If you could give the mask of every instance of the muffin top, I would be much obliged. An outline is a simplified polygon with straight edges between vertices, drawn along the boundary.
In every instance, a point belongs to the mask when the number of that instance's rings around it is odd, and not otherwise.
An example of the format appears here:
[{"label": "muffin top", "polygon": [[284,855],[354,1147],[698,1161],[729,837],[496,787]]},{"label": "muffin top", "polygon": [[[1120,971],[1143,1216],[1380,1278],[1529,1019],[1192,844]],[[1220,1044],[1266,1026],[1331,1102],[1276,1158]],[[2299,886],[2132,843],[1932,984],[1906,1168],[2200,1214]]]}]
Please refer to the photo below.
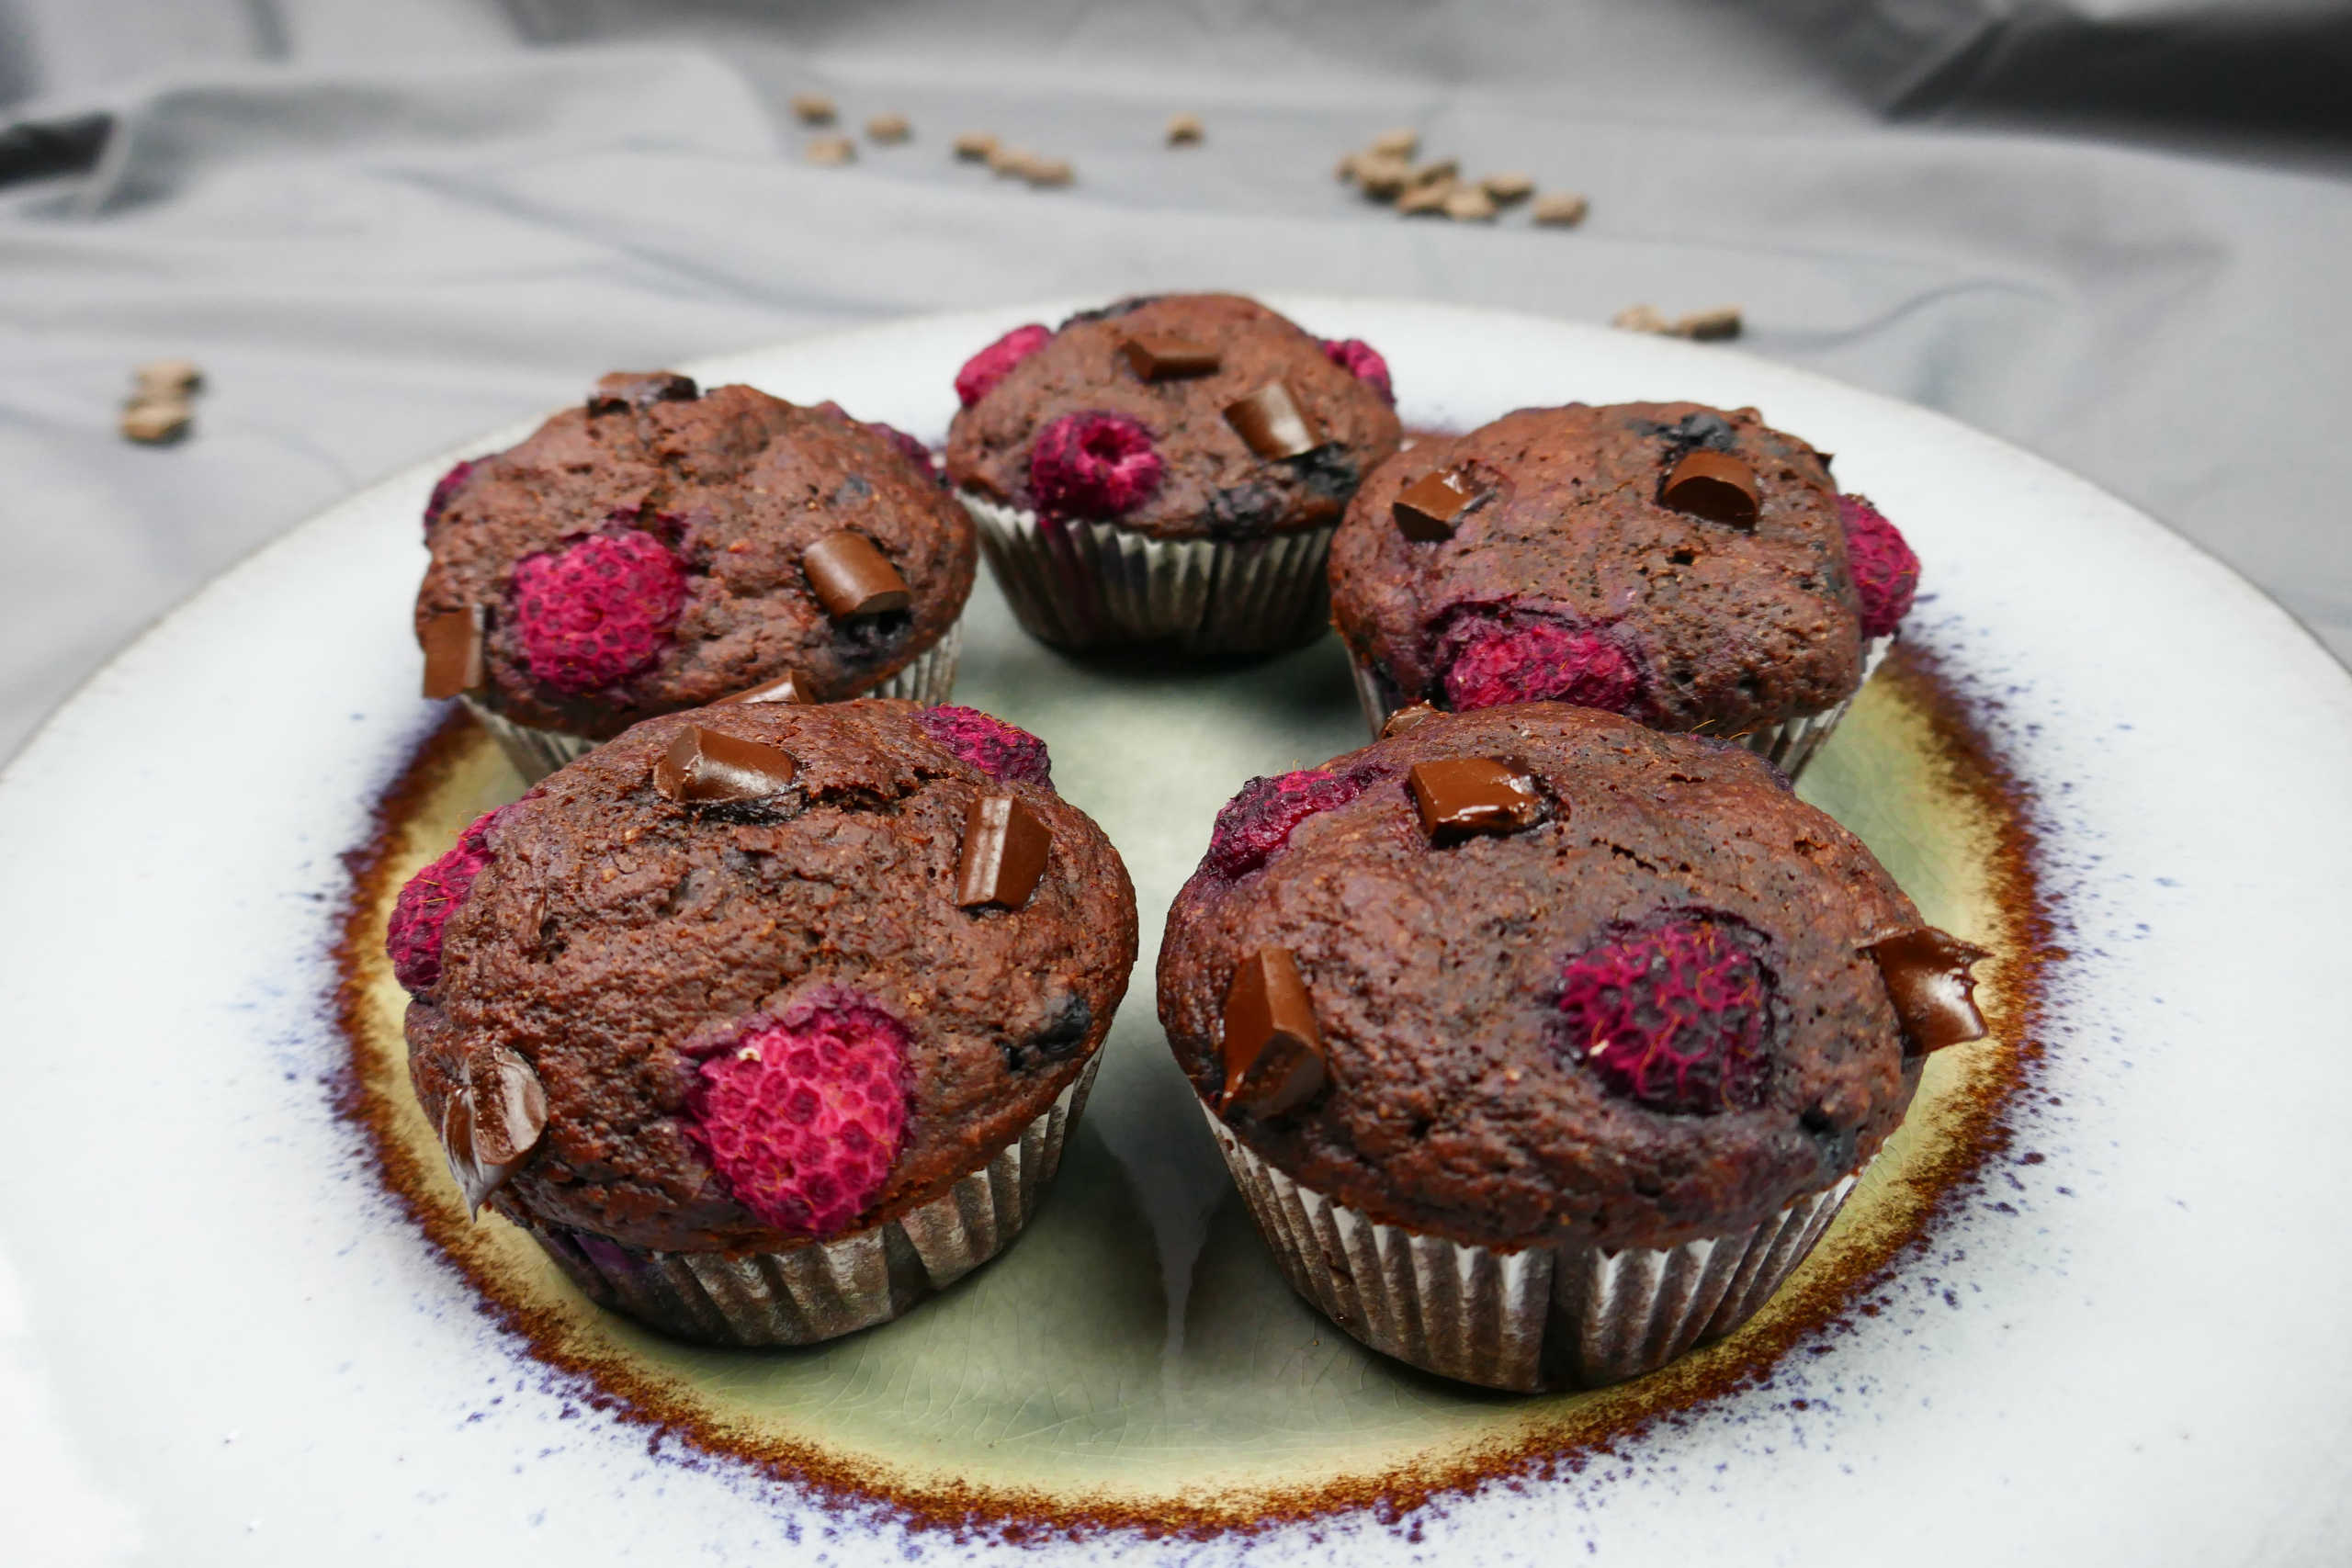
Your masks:
[{"label": "muffin top", "polygon": [[935,480],[921,446],[887,426],[860,423],[830,404],[804,409],[738,384],[697,395],[690,378],[659,372],[608,376],[584,407],[562,412],[511,450],[459,465],[436,488],[424,517],[431,558],[414,609],[430,696],[466,692],[516,722],[604,739],[652,715],[693,707],[789,673],[804,695],[820,702],[871,688],[934,644],[961,613],[974,580],[977,544],[969,520]]},{"label": "muffin top", "polygon": [[867,698],[831,705],[737,705],[650,719],[480,821],[399,896],[387,944],[412,1000],[405,1019],[413,1082],[473,1201],[650,1249],[771,1249],[881,1222],[935,1197],[1049,1107],[1103,1041],[1136,953],[1135,898],[1121,860],[1098,827],[1053,791],[1041,742],[973,710]]},{"label": "muffin top", "polygon": [[1859,686],[1865,637],[1892,632],[1911,601],[1918,566],[1897,533],[1860,497],[1839,497],[1822,453],[1763,423],[1756,412],[1677,402],[1521,410],[1459,437],[1424,440],[1381,467],[1358,492],[1333,543],[1330,568],[1334,616],[1353,654],[1377,671],[1398,696],[1456,711],[1549,697],[1622,713],[1658,728],[1730,734],[1832,707]]},{"label": "muffin top", "polygon": [[[1921,930],[1917,911],[1858,839],[1793,795],[1769,763],[1726,742],[1657,732],[1598,711],[1546,702],[1434,716],[1315,770],[1250,783],[1221,813],[1207,856],[1173,904],[1159,967],[1159,1012],[1180,1066],[1243,1144],[1303,1184],[1385,1222],[1501,1250],[1566,1241],[1659,1247],[1748,1225],[1857,1169],[1899,1123],[1916,1086],[1918,1052],[1983,1032],[1966,998],[1965,946],[1928,931],[1927,972],[1891,971],[1870,945]],[[1910,1011],[1939,979],[1964,1015]],[[1283,1034],[1320,1034],[1315,1049],[1278,1060]]]},{"label": "muffin top", "polygon": [[1401,435],[1385,363],[1359,340],[1319,341],[1269,308],[1236,295],[1208,294],[1136,298],[1072,317],[1055,331],[1037,324],[1016,329],[969,360],[956,378],[963,408],[950,428],[945,468],[950,481],[981,497],[1053,516],[1106,521],[1159,538],[1238,537],[1304,529],[1335,522],[1364,476],[1396,451]]}]

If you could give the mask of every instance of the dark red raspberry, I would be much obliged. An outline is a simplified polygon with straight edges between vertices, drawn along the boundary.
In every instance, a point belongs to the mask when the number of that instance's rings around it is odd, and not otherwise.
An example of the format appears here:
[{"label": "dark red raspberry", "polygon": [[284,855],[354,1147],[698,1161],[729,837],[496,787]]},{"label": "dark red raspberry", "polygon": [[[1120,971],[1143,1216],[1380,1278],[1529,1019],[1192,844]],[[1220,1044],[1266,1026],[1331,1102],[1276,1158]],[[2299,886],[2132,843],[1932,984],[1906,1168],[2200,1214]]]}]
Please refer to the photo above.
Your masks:
[{"label": "dark red raspberry", "polygon": [[882,1189],[904,1144],[910,1085],[907,1056],[910,1036],[902,1024],[870,1003],[844,999],[834,1005],[799,1009],[784,1020],[760,1019],[699,1067],[700,1080],[687,1095],[688,1130],[736,1201],[765,1224],[793,1235],[828,1236],[847,1229]]},{"label": "dark red raspberry", "polygon": [[1390,372],[1385,357],[1363,341],[1351,338],[1344,340],[1320,340],[1320,345],[1326,357],[1366,383],[1392,408],[1396,401]]},{"label": "dark red raspberry", "polygon": [[1385,768],[1368,765],[1340,775],[1322,768],[1249,780],[1218,813],[1204,864],[1228,881],[1258,868],[1284,845],[1297,826],[1311,817],[1353,800],[1389,774]]},{"label": "dark red raspberry", "polygon": [[1565,964],[1558,1003],[1569,1055],[1599,1074],[1611,1090],[1658,1111],[1694,1114],[1755,1107],[1762,1102],[1768,1069],[1767,1045],[1772,1003],[1770,974],[1753,948],[1758,940],[1744,925],[1687,913],[1628,933],[1580,953]]},{"label": "dark red raspberry", "polygon": [[1641,671],[1631,655],[1603,633],[1555,615],[1507,609],[1477,612],[1454,621],[1445,638],[1452,651],[1443,681],[1448,704],[1456,713],[1525,701],[1555,700],[1617,713],[1627,712],[1641,692]]},{"label": "dark red raspberry", "polygon": [[1029,490],[1041,511],[1058,517],[1109,518],[1122,515],[1148,501],[1159,489],[1165,468],[1148,432],[1132,420],[1107,412],[1075,412],[1054,420],[1038,434],[1031,449]]},{"label": "dark red raspberry", "polygon": [[1052,330],[1037,322],[1013,329],[968,359],[956,375],[955,387],[962,407],[972,407],[1021,362],[1040,349],[1053,337]]},{"label": "dark red raspberry", "polygon": [[1050,759],[1046,743],[1039,738],[977,709],[956,705],[939,705],[917,715],[917,724],[939,745],[995,778],[1006,782],[1026,782],[1051,787]]},{"label": "dark red raspberry", "polygon": [[527,557],[517,564],[513,579],[517,632],[533,677],[561,691],[579,693],[609,687],[648,668],[660,659],[685,600],[685,570],[660,542],[643,532],[584,536],[559,552]]},{"label": "dark red raspberry", "polygon": [[423,514],[423,525],[428,535],[466,484],[478,464],[470,460],[461,460],[446,472],[436,482],[430,495]]},{"label": "dark red raspberry", "polygon": [[478,818],[462,832],[456,845],[412,877],[397,896],[389,924],[386,945],[397,980],[413,994],[423,994],[440,978],[444,928],[493,855],[486,836],[506,808],[502,807]]},{"label": "dark red raspberry", "polygon": [[1913,604],[1919,579],[1919,561],[1898,530],[1863,496],[1849,494],[1839,496],[1839,511],[1847,539],[1849,563],[1860,604],[1861,631],[1865,637],[1891,636]]}]

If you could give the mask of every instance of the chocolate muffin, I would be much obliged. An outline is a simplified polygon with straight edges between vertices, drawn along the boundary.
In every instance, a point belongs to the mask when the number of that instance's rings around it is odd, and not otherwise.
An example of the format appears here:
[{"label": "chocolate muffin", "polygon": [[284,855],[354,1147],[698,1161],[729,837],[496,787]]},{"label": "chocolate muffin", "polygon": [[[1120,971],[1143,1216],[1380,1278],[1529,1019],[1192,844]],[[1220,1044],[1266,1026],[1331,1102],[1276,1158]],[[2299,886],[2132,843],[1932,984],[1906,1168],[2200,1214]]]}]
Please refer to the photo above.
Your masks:
[{"label": "chocolate muffin", "polygon": [[1220,814],[1206,858],[1172,905],[1159,966],[1159,1010],[1171,1046],[1268,1240],[1298,1290],[1368,1345],[1442,1374],[1513,1390],[1600,1383],[1640,1373],[1744,1322],[1792,1269],[1905,1111],[1926,1052],[1982,1035],[1968,966],[1982,952],[1930,929],[1867,849],[1750,752],[1722,741],[1656,732],[1600,711],[1545,702],[1435,716],[1317,769],[1250,783]]},{"label": "chocolate muffin", "polygon": [[1313,640],[1327,624],[1323,567],[1332,531],[1363,478],[1398,449],[1400,432],[1385,361],[1360,340],[1320,341],[1263,305],[1234,295],[1136,297],[1074,316],[1054,331],[1035,323],[1013,330],[968,361],[956,378],[961,405],[946,446],[945,474],[978,524],[991,566],[1023,626],[1042,640],[1073,649],[1146,646],[1189,654],[1261,654]]},{"label": "chocolate muffin", "polygon": [[722,1344],[805,1343],[885,1321],[989,1258],[1025,1224],[1080,1110],[1136,952],[1135,897],[1120,858],[1095,824],[1054,792],[1043,743],[977,711],[884,699],[824,705],[737,705],[649,719],[481,819],[399,895],[387,944],[412,998],[406,1020],[413,1082],[468,1199],[527,1229],[590,1296],[676,1336]]},{"label": "chocolate muffin", "polygon": [[941,488],[922,445],[888,426],[856,422],[832,404],[804,409],[741,385],[699,393],[690,378],[660,371],[606,376],[583,407],[557,414],[516,447],[458,466],[436,485],[424,516],[431,560],[414,607],[428,696],[461,696],[497,735],[526,778],[536,778],[640,720],[786,680],[794,701],[828,701],[861,694],[942,700],[952,685],[961,614],[974,580],[976,550],[970,522]]},{"label": "chocolate muffin", "polygon": [[1453,712],[1550,698],[1624,714],[1654,728],[1736,738],[1795,774],[1835,723],[1891,639],[1917,589],[1919,565],[1898,533],[1862,498],[1838,495],[1826,455],[1763,423],[1754,409],[1722,411],[1690,402],[1522,409],[1459,437],[1423,441],[1382,467],[1356,496],[1331,550],[1333,615],[1352,656],[1367,716],[1375,730],[1396,707],[1419,700]]}]

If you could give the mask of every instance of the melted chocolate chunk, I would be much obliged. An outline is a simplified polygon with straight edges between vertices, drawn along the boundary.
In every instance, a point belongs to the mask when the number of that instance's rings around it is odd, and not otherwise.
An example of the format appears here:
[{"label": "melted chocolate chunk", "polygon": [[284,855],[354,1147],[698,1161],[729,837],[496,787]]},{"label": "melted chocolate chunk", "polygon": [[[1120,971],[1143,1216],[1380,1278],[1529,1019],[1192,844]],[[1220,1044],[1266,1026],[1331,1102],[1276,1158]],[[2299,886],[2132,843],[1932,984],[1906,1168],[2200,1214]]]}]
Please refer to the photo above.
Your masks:
[{"label": "melted chocolate chunk", "polygon": [[1438,542],[1452,538],[1457,523],[1492,493],[1456,470],[1442,469],[1430,473],[1401,491],[1392,502],[1392,517],[1404,536],[1418,542]]},{"label": "melted chocolate chunk", "polygon": [[1251,534],[1271,526],[1280,516],[1284,503],[1281,495],[1270,487],[1251,482],[1210,491],[1204,518],[1211,534],[1217,536]]},{"label": "melted chocolate chunk", "polygon": [[1093,1010],[1083,996],[1073,992],[1065,995],[1045,1028],[1023,1042],[1007,1043],[1003,1048],[1009,1071],[1023,1071],[1035,1065],[1069,1059],[1083,1043],[1093,1024]]},{"label": "melted chocolate chunk", "polygon": [[1170,333],[1140,333],[1126,338],[1121,345],[1123,355],[1138,377],[1148,382],[1191,378],[1214,373],[1220,366],[1220,355],[1214,347]]},{"label": "melted chocolate chunk", "polygon": [[1047,866],[1051,846],[1051,830],[1024,803],[1011,795],[992,795],[975,800],[967,814],[958,873],[957,906],[967,909],[989,907],[1017,909],[1027,902]]},{"label": "melted chocolate chunk", "polygon": [[424,656],[422,694],[430,699],[447,699],[481,687],[484,682],[485,614],[481,605],[438,613],[427,619],[420,636]]},{"label": "melted chocolate chunk", "polygon": [[1423,829],[1433,844],[1448,844],[1475,835],[1512,833],[1536,823],[1542,813],[1542,798],[1528,777],[1493,758],[1457,758],[1413,764],[1408,779]]},{"label": "melted chocolate chunk", "polygon": [[642,410],[662,401],[695,400],[700,394],[695,381],[687,376],[670,371],[613,372],[601,378],[587,400],[587,412],[594,415]]},{"label": "melted chocolate chunk", "polygon": [[775,679],[721,698],[710,706],[771,703],[799,705],[810,700],[802,693],[805,677],[792,671],[787,671]]},{"label": "melted chocolate chunk", "polygon": [[666,798],[684,804],[718,804],[749,801],[774,795],[790,785],[797,768],[792,757],[779,748],[692,726],[679,734],[654,766],[651,777],[653,788]]},{"label": "melted chocolate chunk", "polygon": [[529,1065],[514,1050],[495,1046],[469,1065],[466,1083],[452,1092],[445,1105],[441,1133],[449,1169],[465,1195],[470,1215],[510,1178],[540,1142],[548,1116],[544,1087]]},{"label": "melted chocolate chunk", "polygon": [[1920,927],[1875,942],[1866,948],[1877,964],[1904,1032],[1907,1054],[1921,1055],[1984,1037],[1988,1029],[1973,1000],[1975,979],[1969,967],[1991,953],[1932,927]]},{"label": "melted chocolate chunk", "polygon": [[1439,710],[1427,702],[1415,702],[1392,713],[1381,727],[1380,738],[1385,739],[1405,732],[1430,719],[1438,716]]},{"label": "melted chocolate chunk", "polygon": [[1660,500],[1668,507],[1705,519],[1740,528],[1751,528],[1757,520],[1760,491],[1753,471],[1741,458],[1714,451],[1690,451],[1675,463],[1660,487]]},{"label": "melted chocolate chunk", "polygon": [[844,530],[818,540],[802,554],[803,571],[828,615],[837,620],[848,620],[908,611],[912,596],[903,578],[887,558],[863,535]]},{"label": "melted chocolate chunk", "polygon": [[1219,1111],[1241,1109],[1261,1117],[1277,1116],[1314,1099],[1329,1082],[1326,1054],[1312,1003],[1293,953],[1286,948],[1267,947],[1244,959],[1229,984],[1223,1010],[1222,1059],[1226,1073]]},{"label": "melted chocolate chunk", "polygon": [[1252,452],[1266,459],[1299,457],[1324,444],[1323,433],[1283,381],[1278,379],[1261,387],[1226,407],[1224,417]]}]

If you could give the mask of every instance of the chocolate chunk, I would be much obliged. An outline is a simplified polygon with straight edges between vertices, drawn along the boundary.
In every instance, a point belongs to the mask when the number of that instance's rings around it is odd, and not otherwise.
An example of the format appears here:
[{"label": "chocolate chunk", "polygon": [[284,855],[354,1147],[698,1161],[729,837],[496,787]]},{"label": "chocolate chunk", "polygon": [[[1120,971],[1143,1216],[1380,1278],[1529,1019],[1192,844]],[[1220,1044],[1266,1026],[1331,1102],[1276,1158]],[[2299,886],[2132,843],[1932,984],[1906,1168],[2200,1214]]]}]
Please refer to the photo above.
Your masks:
[{"label": "chocolate chunk", "polygon": [[1026,903],[1046,867],[1051,846],[1051,829],[1020,800],[1007,795],[978,798],[968,809],[959,867],[956,904],[965,909],[991,906],[1015,909]]},{"label": "chocolate chunk", "polygon": [[1328,1078],[1326,1054],[1312,1003],[1292,953],[1283,947],[1267,947],[1243,960],[1227,989],[1223,1014],[1222,1060],[1227,1073],[1219,1110],[1227,1112],[1238,1106],[1261,1117],[1279,1115],[1310,1100],[1325,1088]]},{"label": "chocolate chunk", "polygon": [[730,705],[772,703],[799,705],[810,700],[801,691],[801,683],[805,678],[794,671],[787,671],[775,679],[721,698],[710,705]]},{"label": "chocolate chunk", "polygon": [[1380,731],[1381,739],[1385,739],[1403,733],[1437,716],[1439,711],[1428,702],[1416,702],[1395,711],[1384,723]]},{"label": "chocolate chunk", "polygon": [[822,538],[804,551],[802,565],[808,581],[828,615],[836,619],[850,619],[907,610],[911,603],[911,592],[897,570],[871,541],[860,534],[844,530]]},{"label": "chocolate chunk", "polygon": [[1226,407],[1224,416],[1252,451],[1263,458],[1275,459],[1299,457],[1324,444],[1324,434],[1299,403],[1284,381],[1275,379]]},{"label": "chocolate chunk", "polygon": [[700,395],[695,381],[687,376],[670,371],[613,372],[601,378],[587,401],[587,412],[594,415],[640,410],[667,400],[693,400]]},{"label": "chocolate chunk", "polygon": [[1991,953],[1932,927],[1920,927],[1870,943],[1867,949],[1878,965],[1905,1034],[1908,1053],[1920,1055],[1984,1037],[1988,1029],[1973,998],[1975,981],[1969,965]]},{"label": "chocolate chunk", "polygon": [[1736,527],[1753,527],[1758,516],[1759,491],[1753,470],[1739,457],[1704,448],[1688,452],[1673,466],[1661,488],[1660,497],[1666,505],[1688,513]]},{"label": "chocolate chunk", "polygon": [[420,636],[424,657],[422,695],[433,699],[447,699],[481,687],[485,681],[484,656],[484,612],[481,605],[441,612],[427,618]]},{"label": "chocolate chunk", "polygon": [[1452,469],[1441,469],[1427,475],[1401,491],[1391,504],[1392,515],[1401,533],[1416,542],[1437,542],[1451,538],[1460,519],[1490,496],[1491,491],[1474,483],[1467,476]]},{"label": "chocolate chunk", "polygon": [[654,789],[666,798],[689,805],[738,802],[775,795],[790,784],[797,771],[793,758],[779,748],[691,726],[680,733],[655,765],[651,780]]},{"label": "chocolate chunk", "polygon": [[1444,844],[1475,835],[1508,833],[1533,825],[1542,812],[1542,799],[1527,777],[1492,758],[1460,758],[1417,763],[1410,769],[1409,784],[1424,831],[1434,843]]},{"label": "chocolate chunk", "polygon": [[544,1087],[528,1063],[512,1049],[495,1046],[468,1067],[468,1082],[452,1092],[445,1106],[441,1133],[448,1167],[465,1196],[470,1214],[504,1184],[540,1143],[548,1117]]},{"label": "chocolate chunk", "polygon": [[1137,376],[1150,382],[1211,374],[1220,367],[1220,355],[1215,348],[1174,334],[1142,333],[1126,338],[1122,344],[1122,353]]}]

